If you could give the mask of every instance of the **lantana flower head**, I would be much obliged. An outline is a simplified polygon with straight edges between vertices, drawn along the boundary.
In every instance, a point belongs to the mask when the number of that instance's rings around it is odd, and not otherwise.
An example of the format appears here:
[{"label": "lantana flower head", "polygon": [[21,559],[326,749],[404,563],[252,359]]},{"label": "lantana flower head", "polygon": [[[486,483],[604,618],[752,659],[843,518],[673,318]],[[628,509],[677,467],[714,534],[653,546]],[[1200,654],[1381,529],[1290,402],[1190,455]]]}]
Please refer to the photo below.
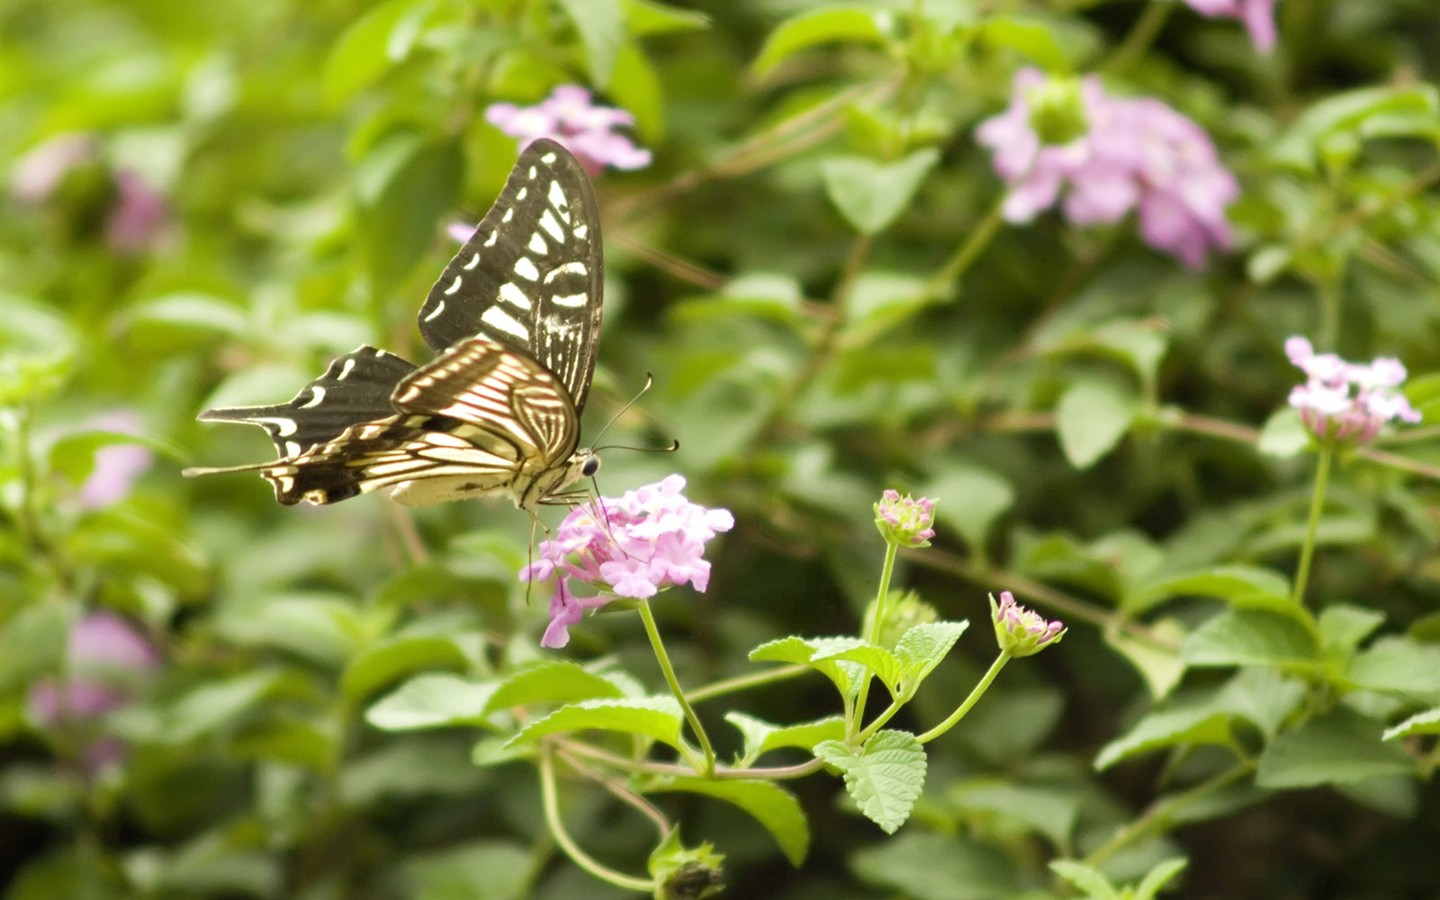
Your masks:
[{"label": "lantana flower head", "polygon": [[1365,443],[1373,440],[1385,423],[1396,420],[1414,424],[1421,420],[1421,415],[1398,390],[1408,373],[1397,359],[1381,357],[1364,364],[1349,363],[1335,354],[1317,354],[1308,339],[1296,335],[1285,342],[1287,357],[1307,375],[1307,383],[1294,387],[1288,403],[1298,410],[1306,426],[1319,438],[1354,443]]},{"label": "lantana flower head", "polygon": [[[735,525],[731,512],[694,505],[683,494],[685,478],[674,474],[660,482],[627,492],[619,498],[602,498],[572,509],[550,539],[540,542],[539,559],[521,571],[521,581],[541,581],[557,576],[557,586],[550,605],[550,623],[540,644],[556,649],[568,644],[568,627],[580,621],[586,609],[598,608],[620,598],[647,600],[668,587],[687,583],[702,593],[708,586],[711,565],[703,558],[706,542]],[[577,597],[572,589],[577,581],[602,591],[597,597]]]},{"label": "lantana flower head", "polygon": [[1187,5],[1203,16],[1239,19],[1243,23],[1256,49],[1263,53],[1269,53],[1275,45],[1277,36],[1274,8],[1277,0],[1183,0]]},{"label": "lantana flower head", "polygon": [[1034,69],[1025,69],[1016,74],[1010,108],[980,124],[976,140],[993,150],[996,171],[1008,186],[1001,214],[1010,222],[1026,222],[1063,199],[1064,216],[1077,225],[1114,223],[1136,209],[1142,238],[1155,248],[1174,255],[1190,268],[1202,267],[1211,248],[1228,248],[1234,239],[1224,210],[1240,193],[1233,175],[1220,164],[1214,145],[1203,128],[1158,100],[1109,97],[1095,77],[1084,78],[1076,95],[1084,113],[1059,120],[1089,123],[1083,133],[1072,138],[1073,129],[1054,134],[1055,113],[1036,106],[1043,97],[1065,95],[1043,90],[1048,78]]},{"label": "lantana flower head", "polygon": [[874,503],[875,523],[886,542],[903,548],[916,549],[928,547],[935,534],[933,527],[935,500],[923,497],[915,499],[907,495],[903,497],[894,489],[887,489],[878,503]]},{"label": "lantana flower head", "polygon": [[1030,656],[1061,640],[1067,629],[1060,620],[1049,621],[1039,614],[1017,603],[1010,591],[1002,591],[998,605],[993,595],[990,599],[994,628],[1000,648],[1015,658]]},{"label": "lantana flower head", "polygon": [[502,131],[526,144],[540,138],[551,138],[572,152],[592,177],[608,165],[618,169],[638,169],[649,165],[652,158],[650,152],[638,147],[617,128],[634,126],[634,116],[626,110],[595,104],[589,90],[576,85],[562,85],[554,89],[549,97],[534,106],[520,106],[509,103],[492,103],[486,110],[486,119]]}]

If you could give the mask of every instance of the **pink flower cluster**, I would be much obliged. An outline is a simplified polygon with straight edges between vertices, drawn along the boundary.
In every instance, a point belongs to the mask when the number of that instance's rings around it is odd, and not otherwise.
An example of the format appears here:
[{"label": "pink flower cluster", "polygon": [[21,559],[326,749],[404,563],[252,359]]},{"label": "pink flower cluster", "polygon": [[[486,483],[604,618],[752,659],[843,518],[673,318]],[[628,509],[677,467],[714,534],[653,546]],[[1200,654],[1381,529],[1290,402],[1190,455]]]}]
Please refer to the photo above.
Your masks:
[{"label": "pink flower cluster", "polygon": [[1242,21],[1256,49],[1266,54],[1275,46],[1277,34],[1274,18],[1275,0],[1183,0],[1187,5],[1202,15],[1209,17],[1233,18]]},{"label": "pink flower cluster", "polygon": [[555,88],[548,98],[533,106],[524,107],[509,103],[491,104],[485,112],[486,119],[502,131],[526,144],[540,138],[552,138],[574,154],[593,178],[607,165],[620,169],[637,169],[649,165],[652,158],[650,152],[638,147],[627,137],[613,129],[634,126],[634,116],[626,110],[594,104],[590,91],[576,85],[564,85]]},{"label": "pink flower cluster", "polygon": [[1016,602],[1011,591],[1002,591],[999,604],[991,596],[992,619],[1000,648],[1016,658],[1032,655],[1062,639],[1067,629],[1060,620],[1049,621],[1039,614],[1024,607]]},{"label": "pink flower cluster", "polygon": [[63,188],[72,172],[91,166],[100,167],[109,196],[105,197],[104,239],[110,248],[120,254],[134,256],[156,248],[161,242],[170,224],[171,216],[169,202],[138,172],[124,166],[109,166],[103,159],[103,148],[99,140],[92,134],[65,134],[51,139],[31,150],[15,165],[11,178],[12,190],[21,201],[33,206],[65,200]]},{"label": "pink flower cluster", "polygon": [[[80,488],[79,499],[81,506],[87,509],[104,508],[123,499],[130,493],[134,483],[153,463],[153,452],[141,444],[111,444],[98,449],[94,456],[94,464],[90,475]],[[133,434],[138,434],[142,426],[139,416],[132,411],[121,409],[100,415],[88,423],[88,429]]]},{"label": "pink flower cluster", "polygon": [[[139,680],[159,666],[159,655],[151,643],[123,618],[109,611],[96,611],[76,621],[69,632],[67,655],[68,676],[40,681],[29,690],[27,703],[31,719],[46,729],[65,728],[84,731],[94,727],[87,724],[129,703],[131,689]],[[96,737],[90,731],[84,744],[85,766],[92,771],[119,759],[124,753],[124,744],[114,737]]]},{"label": "pink flower cluster", "polygon": [[1214,145],[1202,127],[1154,98],[1127,99],[1108,96],[1093,75],[1082,82],[1079,95],[1088,129],[1077,139],[1063,145],[1045,145],[1034,129],[1030,96],[1047,83],[1045,75],[1027,68],[1015,76],[1011,105],[1002,113],[980,124],[976,140],[993,151],[996,171],[1009,187],[1002,214],[1010,222],[1026,222],[1056,203],[1064,190],[1064,214],[1073,223],[1081,226],[1120,221],[1131,209],[1138,209],[1141,236],[1149,245],[1175,256],[1192,268],[1202,267],[1211,248],[1228,248],[1234,241],[1224,208],[1240,194],[1234,176],[1220,164]]},{"label": "pink flower cluster", "polygon": [[[689,502],[682,493],[685,478],[674,474],[660,482],[631,491],[618,498],[602,498],[572,510],[550,538],[539,545],[540,559],[521,570],[521,581],[543,581],[558,573],[558,584],[550,606],[550,623],[540,643],[556,649],[569,643],[568,627],[581,621],[585,610],[601,607],[618,598],[648,599],[667,587],[688,583],[701,593],[707,589],[711,565],[703,559],[705,544],[719,532],[731,530],[735,519],[726,509],[711,509]],[[601,596],[582,598],[573,596],[570,581],[584,582],[603,591]]]},{"label": "pink flower cluster", "polygon": [[1396,419],[1414,424],[1421,420],[1421,415],[1397,389],[1406,380],[1406,368],[1397,359],[1380,357],[1367,364],[1350,363],[1334,354],[1316,354],[1310,342],[1296,335],[1285,342],[1287,357],[1307,375],[1307,383],[1293,388],[1288,403],[1298,410],[1307,427],[1320,438],[1359,443],[1372,441],[1385,423]]},{"label": "pink flower cluster", "polygon": [[935,500],[927,498],[913,499],[907,495],[903,497],[894,489],[886,489],[880,501],[874,504],[875,520],[878,529],[887,542],[902,547],[913,549],[928,547],[935,534],[933,527]]}]

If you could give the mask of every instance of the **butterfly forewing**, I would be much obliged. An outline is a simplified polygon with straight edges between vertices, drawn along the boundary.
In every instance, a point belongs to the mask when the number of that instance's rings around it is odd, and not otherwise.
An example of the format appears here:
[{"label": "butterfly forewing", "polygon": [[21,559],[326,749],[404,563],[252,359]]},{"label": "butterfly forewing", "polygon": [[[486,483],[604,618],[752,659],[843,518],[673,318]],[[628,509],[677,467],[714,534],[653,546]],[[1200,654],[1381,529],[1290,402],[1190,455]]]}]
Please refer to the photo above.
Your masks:
[{"label": "butterfly forewing", "polygon": [[525,149],[495,205],[431,290],[419,316],[420,333],[438,356],[420,368],[368,345],[343,356],[286,405],[208,410],[199,418],[260,424],[271,436],[281,457],[275,462],[210,471],[257,469],[274,485],[280,503],[329,503],[384,488],[403,503],[418,505],[489,493],[508,493],[522,508],[551,499],[597,464],[589,450],[579,450],[579,418],[593,375],[602,304],[602,258],[597,207],[586,176],[576,159],[553,141],[539,140]]},{"label": "butterfly forewing", "polygon": [[437,353],[472,335],[482,335],[509,345],[533,357],[564,385],[577,411],[583,409],[593,373],[601,314],[603,260],[598,211],[588,178],[575,158],[553,141],[539,139],[525,148],[497,201],[431,289],[418,317],[421,335]]}]

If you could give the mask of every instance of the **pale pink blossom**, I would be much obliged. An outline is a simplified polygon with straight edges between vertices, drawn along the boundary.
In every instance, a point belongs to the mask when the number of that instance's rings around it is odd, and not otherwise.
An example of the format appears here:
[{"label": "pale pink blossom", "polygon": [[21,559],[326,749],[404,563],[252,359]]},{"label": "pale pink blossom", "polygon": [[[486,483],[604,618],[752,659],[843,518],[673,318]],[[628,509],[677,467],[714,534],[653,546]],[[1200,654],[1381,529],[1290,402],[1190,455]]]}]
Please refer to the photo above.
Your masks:
[{"label": "pale pink blossom", "polygon": [[[79,499],[81,506],[90,509],[102,508],[124,499],[130,492],[134,483],[153,463],[153,452],[141,444],[127,443],[102,446],[95,452],[92,472],[80,488]],[[135,434],[141,430],[141,421],[133,411],[120,409],[104,414],[90,421],[87,427],[91,430]]]},{"label": "pale pink blossom", "polygon": [[[689,502],[682,493],[686,480],[674,474],[660,482],[627,492],[619,498],[602,498],[572,509],[551,538],[540,543],[539,558],[520,572],[521,581],[542,581],[556,575],[558,583],[550,605],[551,621],[540,644],[557,649],[568,643],[568,627],[580,621],[585,610],[601,607],[620,597],[645,600],[669,587],[687,583],[702,593],[708,586],[711,565],[703,558],[706,543],[720,532],[732,529],[734,517],[725,509],[711,509]],[[603,592],[596,597],[575,597],[572,582],[582,582]]]},{"label": "pale pink blossom", "polygon": [[581,163],[592,177],[608,165],[618,169],[637,169],[649,165],[652,158],[650,152],[639,147],[616,129],[634,126],[634,116],[626,110],[596,104],[588,89],[574,85],[563,85],[555,88],[549,97],[534,106],[520,106],[510,103],[495,103],[486,108],[486,119],[502,131],[526,144],[540,138],[549,138],[566,147]]},{"label": "pale pink blossom", "polygon": [[1234,176],[1221,164],[1211,139],[1196,123],[1157,100],[1109,97],[1093,75],[1083,80],[1077,97],[1089,127],[1077,138],[1062,145],[1045,145],[1035,132],[1030,97],[1046,80],[1040,72],[1028,69],[1016,74],[1010,107],[978,126],[977,141],[992,150],[995,169],[1008,186],[1001,214],[1010,222],[1025,222],[1061,201],[1064,215],[1077,226],[1114,223],[1135,209],[1142,238],[1151,246],[1171,254],[1193,269],[1203,265],[1211,248],[1228,248],[1234,240],[1224,210],[1240,194]]},{"label": "pale pink blossom", "polygon": [[1187,5],[1200,14],[1208,17],[1231,18],[1242,21],[1256,49],[1263,53],[1268,53],[1273,49],[1277,37],[1274,8],[1277,0],[1183,0]]},{"label": "pale pink blossom", "polygon": [[1289,398],[1289,405],[1297,409],[1306,426],[1319,438],[1363,444],[1374,439],[1385,423],[1398,420],[1413,424],[1421,421],[1421,415],[1398,390],[1407,375],[1405,367],[1397,359],[1381,357],[1364,364],[1349,363],[1335,354],[1317,354],[1308,339],[1294,335],[1285,342],[1287,357],[1307,375],[1307,383],[1294,387]]}]

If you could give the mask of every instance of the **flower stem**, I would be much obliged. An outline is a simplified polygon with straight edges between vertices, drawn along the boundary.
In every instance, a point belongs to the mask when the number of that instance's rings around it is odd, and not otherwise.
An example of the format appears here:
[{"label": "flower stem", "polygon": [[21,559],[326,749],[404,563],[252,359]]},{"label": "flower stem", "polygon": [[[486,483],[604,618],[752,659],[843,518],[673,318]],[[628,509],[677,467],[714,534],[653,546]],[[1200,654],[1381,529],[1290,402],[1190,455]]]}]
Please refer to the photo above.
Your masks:
[{"label": "flower stem", "polygon": [[720,680],[693,690],[688,695],[693,704],[717,697],[787,680],[814,671],[811,667],[801,664],[792,664],[779,667],[763,672]]},{"label": "flower stem", "polygon": [[1303,604],[1309,575],[1312,564],[1319,522],[1321,518],[1329,471],[1334,454],[1334,444],[1330,441],[1324,441],[1320,450],[1306,533],[1296,574],[1292,600],[1297,605]]},{"label": "flower stem", "polygon": [[945,289],[959,279],[993,238],[1002,220],[1002,213],[1005,197],[1003,193],[981,222],[970,233],[967,239],[937,273],[931,279],[931,286],[937,293]]},{"label": "flower stem", "polygon": [[[878,644],[882,633],[886,605],[898,550],[898,545],[887,541],[886,552],[868,631],[864,639],[873,644]],[[853,715],[847,715],[846,727],[847,735],[854,736],[860,731],[868,696],[868,690],[872,679],[868,676],[860,686],[853,709]]]},{"label": "flower stem", "polygon": [[598,879],[624,889],[650,894],[656,890],[655,881],[636,878],[609,868],[586,854],[566,831],[559,812],[554,765],[553,750],[542,744],[539,756],[539,770],[542,792],[542,804],[548,828],[561,848],[572,861]]},{"label": "flower stem", "polygon": [[703,775],[708,778],[714,776],[716,756],[709,738],[703,726],[680,685],[664,645],[648,601],[641,600],[638,605],[638,610],[663,674],[673,694],[681,706],[686,718],[695,734],[704,755]]},{"label": "flower stem", "polygon": [[1149,3],[1121,45],[1102,66],[1102,71],[1111,74],[1122,72],[1147,50],[1159,33],[1171,11],[1173,3]]},{"label": "flower stem", "polygon": [[944,734],[962,719],[988,689],[999,673],[1012,657],[1008,651],[1002,650],[985,674],[962,703],[944,721],[917,737],[919,743],[924,744]]}]

